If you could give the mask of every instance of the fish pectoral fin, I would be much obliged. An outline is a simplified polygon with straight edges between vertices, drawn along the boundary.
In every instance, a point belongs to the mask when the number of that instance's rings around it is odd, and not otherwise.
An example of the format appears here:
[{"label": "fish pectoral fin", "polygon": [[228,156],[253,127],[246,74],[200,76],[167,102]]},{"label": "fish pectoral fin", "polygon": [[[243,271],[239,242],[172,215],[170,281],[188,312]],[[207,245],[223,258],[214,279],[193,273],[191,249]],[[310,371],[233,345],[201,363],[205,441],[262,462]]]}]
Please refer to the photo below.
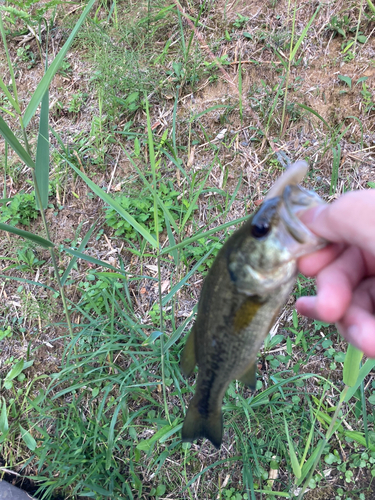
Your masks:
[{"label": "fish pectoral fin", "polygon": [[256,362],[253,362],[246,370],[244,374],[238,379],[247,386],[253,391],[255,391],[256,387]]},{"label": "fish pectoral fin", "polygon": [[180,368],[183,375],[187,377],[191,375],[196,365],[195,344],[195,324],[193,327],[189,335],[181,356],[180,364]]},{"label": "fish pectoral fin", "polygon": [[199,412],[198,405],[198,401],[196,397],[194,397],[189,406],[184,422],[181,433],[183,442],[191,442],[202,437],[209,439],[214,446],[219,449],[222,443],[223,429],[223,425],[222,412],[220,407],[214,411],[210,411],[207,415],[203,415]]}]

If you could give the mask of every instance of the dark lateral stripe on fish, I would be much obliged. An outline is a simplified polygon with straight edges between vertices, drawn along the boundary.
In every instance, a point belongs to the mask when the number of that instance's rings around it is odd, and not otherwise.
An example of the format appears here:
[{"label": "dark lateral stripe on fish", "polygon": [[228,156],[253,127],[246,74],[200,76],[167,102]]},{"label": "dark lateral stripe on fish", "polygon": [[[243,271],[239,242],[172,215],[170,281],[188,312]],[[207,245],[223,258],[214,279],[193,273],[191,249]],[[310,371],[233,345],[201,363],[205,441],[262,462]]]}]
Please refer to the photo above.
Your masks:
[{"label": "dark lateral stripe on fish", "polygon": [[248,326],[261,306],[261,302],[255,302],[253,297],[248,297],[235,314],[234,321],[234,328],[233,333],[237,334],[239,332]]}]

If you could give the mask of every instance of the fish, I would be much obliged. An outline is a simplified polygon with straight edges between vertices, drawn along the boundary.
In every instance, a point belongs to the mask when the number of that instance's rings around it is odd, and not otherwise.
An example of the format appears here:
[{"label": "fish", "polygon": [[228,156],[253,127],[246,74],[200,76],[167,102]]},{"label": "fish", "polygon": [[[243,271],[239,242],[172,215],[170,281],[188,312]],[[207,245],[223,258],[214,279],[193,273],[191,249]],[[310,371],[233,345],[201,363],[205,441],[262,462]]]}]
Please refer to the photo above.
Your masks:
[{"label": "fish", "polygon": [[237,230],[228,238],[220,250],[205,279],[199,298],[197,316],[181,354],[180,369],[185,377],[190,376],[198,364],[198,376],[194,395],[188,407],[181,432],[183,441],[191,442],[199,438],[207,438],[217,449],[221,446],[223,435],[222,401],[230,382],[237,379],[254,391],[256,386],[256,370],[257,354],[265,338],[274,324],[281,309],[289,297],[294,285],[297,273],[297,258],[324,247],[328,243],[310,231],[297,216],[301,211],[325,202],[315,193],[298,185],[307,174],[308,164],[304,161],[297,161],[280,176],[270,190],[257,211]]}]

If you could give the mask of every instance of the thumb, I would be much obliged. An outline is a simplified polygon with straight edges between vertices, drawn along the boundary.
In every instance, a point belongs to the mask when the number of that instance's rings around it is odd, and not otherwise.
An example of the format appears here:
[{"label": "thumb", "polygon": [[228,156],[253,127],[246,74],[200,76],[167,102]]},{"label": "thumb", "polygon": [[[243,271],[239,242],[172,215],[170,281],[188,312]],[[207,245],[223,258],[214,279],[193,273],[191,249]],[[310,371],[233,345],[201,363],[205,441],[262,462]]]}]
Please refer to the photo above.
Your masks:
[{"label": "thumb", "polygon": [[375,256],[375,188],[370,190],[354,191],[346,193],[336,200],[331,204],[317,206],[302,213],[300,218],[312,232],[332,242],[356,245],[362,249],[368,251]]}]

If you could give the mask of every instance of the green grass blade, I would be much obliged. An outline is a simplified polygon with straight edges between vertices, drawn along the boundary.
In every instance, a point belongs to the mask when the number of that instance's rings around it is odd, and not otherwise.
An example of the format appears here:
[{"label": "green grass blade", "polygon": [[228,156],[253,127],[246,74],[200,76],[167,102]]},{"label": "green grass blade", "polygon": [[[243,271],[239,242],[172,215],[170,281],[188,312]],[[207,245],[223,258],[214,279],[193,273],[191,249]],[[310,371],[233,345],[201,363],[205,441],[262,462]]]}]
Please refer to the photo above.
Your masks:
[{"label": "green grass blade", "polygon": [[48,201],[49,179],[49,129],[48,125],[49,117],[49,94],[48,88],[42,99],[40,115],[39,130],[36,153],[35,172],[36,179],[41,199],[43,211],[47,208]]},{"label": "green grass blade", "polygon": [[172,335],[167,341],[164,346],[164,354],[179,340],[182,334],[185,329],[187,324],[191,321],[195,314],[197,310],[197,305],[195,305],[192,310],[192,315],[187,318],[184,321],[175,331]]},{"label": "green grass blade", "polygon": [[0,205],[1,205],[13,200],[13,198],[2,198],[4,199],[0,199]]},{"label": "green grass blade", "polygon": [[361,399],[362,409],[363,425],[365,437],[366,446],[369,447],[369,431],[367,413],[367,408],[366,404],[364,383],[363,380],[360,387]]},{"label": "green grass blade", "polygon": [[238,224],[248,219],[250,217],[247,215],[245,216],[228,222],[218,226],[205,232],[199,233],[190,238],[185,239],[181,242],[172,247],[168,247],[163,249],[160,253],[162,255],[169,253],[173,250],[183,247],[192,243],[196,241],[201,238],[206,238],[209,236],[227,228]]},{"label": "green grass blade", "polygon": [[375,7],[371,0],[367,0],[367,3],[369,8],[374,15],[375,13]]},{"label": "green grass blade", "polygon": [[180,89],[178,87],[176,94],[175,103],[174,103],[172,119],[172,138],[174,154],[178,155],[177,149],[176,136],[176,129],[177,111],[177,107],[179,99],[179,91]]},{"label": "green grass blade", "polygon": [[366,361],[360,369],[356,383],[351,387],[349,389],[345,397],[344,402],[348,402],[355,393],[359,387],[362,382],[365,378],[375,366],[375,359],[367,359]]},{"label": "green grass blade", "polygon": [[6,123],[0,115],[0,133],[12,148],[18,155],[23,162],[30,168],[35,169],[35,164],[27,152],[20,143]]},{"label": "green grass blade", "polygon": [[337,144],[337,148],[333,148],[332,152],[333,154],[332,170],[331,177],[330,190],[329,194],[331,195],[336,191],[338,180],[338,174],[341,158],[341,148],[340,144]]},{"label": "green grass blade", "polygon": [[54,247],[54,244],[50,241],[32,233],[17,228],[7,224],[1,223],[0,224],[0,230],[1,230],[18,235],[31,241],[43,247],[44,248],[50,248]]},{"label": "green grass blade", "polygon": [[190,479],[186,486],[183,488],[182,493],[186,491],[192,484],[196,482],[199,477],[203,475],[208,471],[213,468],[227,463],[229,464],[233,462],[235,463],[235,462],[239,460],[243,460],[243,456],[233,456],[223,459],[219,460],[209,465],[204,468]]},{"label": "green grass blade", "polygon": [[317,112],[308,106],[307,106],[303,104],[297,103],[298,105],[299,106],[308,111],[314,115],[318,118],[326,125],[328,129],[331,129],[330,125],[329,125],[323,117]]},{"label": "green grass blade", "polygon": [[41,80],[36,89],[25,111],[23,119],[24,125],[26,127],[35,113],[37,108],[46,92],[53,78],[60,67],[64,58],[66,55],[77,33],[96,0],[90,0],[73,29],[70,35],[64,45],[55,58]]},{"label": "green grass blade", "polygon": [[103,261],[90,256],[78,251],[72,249],[66,248],[63,249],[63,250],[77,258],[80,258],[86,261],[96,265],[110,269],[117,272],[120,272],[120,270],[109,264]]},{"label": "green grass blade", "polygon": [[29,450],[34,451],[37,445],[37,444],[30,432],[25,429],[19,424],[19,425],[21,432],[21,437],[26,445],[29,449]]},{"label": "green grass blade", "polygon": [[[166,216],[165,221],[166,227],[169,243],[169,244],[171,247],[176,245],[176,242],[168,219]],[[174,262],[177,267],[178,264],[178,251],[176,250],[172,250],[170,254],[172,255]]]},{"label": "green grass blade", "polygon": [[276,49],[274,49],[274,52],[279,59],[279,60],[283,66],[286,71],[288,70],[288,62],[284,60],[286,59],[279,53],[280,52]]},{"label": "green grass blade", "polygon": [[66,160],[73,170],[84,180],[91,190],[105,202],[109,205],[135,229],[144,239],[150,243],[153,248],[157,248],[157,243],[154,237],[143,227],[127,212],[123,209],[119,203],[87,177],[87,176],[68,160]]},{"label": "green grass blade", "polygon": [[149,190],[153,196],[156,196],[157,201],[164,213],[170,224],[177,233],[179,232],[178,228],[174,219],[172,215],[168,209],[162,201],[158,195],[156,190],[154,188],[148,181],[141,171],[137,166],[134,161],[124,147],[123,150],[127,158],[138,173],[145,185]]},{"label": "green grass blade", "polygon": [[[78,256],[73,256],[62,277],[61,278],[61,285],[63,286],[71,271],[74,265],[78,258]],[[89,230],[82,241],[78,249],[80,253],[85,247],[96,225],[95,223]]]},{"label": "green grass blade", "polygon": [[344,362],[343,373],[343,380],[344,384],[350,387],[354,387],[359,377],[360,367],[360,363],[363,356],[363,352],[362,352],[356,348],[351,344],[349,344],[348,347]]},{"label": "green grass blade", "polygon": [[190,122],[194,122],[194,121],[199,119],[202,116],[208,113],[217,109],[223,108],[227,108],[227,106],[218,104],[219,105],[215,105],[208,108],[203,111],[202,111],[191,117]]},{"label": "green grass blade", "polygon": [[49,286],[42,283],[31,280],[26,279],[19,277],[14,276],[0,275],[0,278],[7,279],[20,282],[29,284],[34,286],[38,286],[49,290],[53,292],[53,293],[57,293],[57,290]]},{"label": "green grass blade", "polygon": [[121,409],[121,405],[118,405],[114,412],[113,417],[112,415],[111,423],[109,428],[108,439],[106,454],[106,468],[108,471],[112,465],[112,460],[113,450],[115,442],[115,427],[117,422],[118,414]]},{"label": "green grass blade", "polygon": [[239,103],[239,114],[241,122],[241,126],[242,126],[243,120],[243,109],[242,90],[242,73],[241,56],[239,56],[238,75],[238,83]]},{"label": "green grass blade", "polygon": [[0,443],[5,437],[6,437],[8,433],[9,427],[7,416],[7,409],[6,404],[4,399],[3,404],[1,409],[0,420],[0,430],[2,434]]},{"label": "green grass blade", "polygon": [[280,94],[281,96],[283,86],[286,80],[286,76],[282,77],[281,78],[280,83],[279,85],[276,93],[270,110],[268,114],[268,118],[266,126],[266,130],[269,130],[270,122],[271,120],[274,116],[274,111],[278,101]]},{"label": "green grass blade", "polygon": [[14,108],[19,115],[21,114],[21,111],[18,103],[18,99],[16,81],[12,64],[10,58],[9,52],[6,39],[6,36],[3,24],[2,16],[2,12],[0,10],[0,30],[3,42],[4,51],[5,53],[9,71],[11,79],[13,89],[14,97],[13,103],[16,104]]},{"label": "green grass blade", "polygon": [[319,11],[321,6],[319,5],[312,17],[304,29],[295,46],[290,56],[290,59],[292,62],[298,50],[308,31],[311,25]]},{"label": "green grass blade", "polygon": [[163,297],[162,301],[162,305],[165,306],[182,287],[196,271],[199,267],[201,265],[202,265],[209,256],[215,249],[213,245],[210,250],[196,263],[193,267],[177,284],[173,286],[169,293],[165,296]]},{"label": "green grass blade", "polygon": [[292,439],[290,437],[288,427],[285,416],[284,417],[285,430],[286,434],[288,443],[290,457],[293,471],[298,480],[301,476],[301,468],[297,458]]},{"label": "green grass blade", "polygon": [[[8,99],[11,105],[12,105],[16,112],[20,114],[20,110],[15,100],[14,100],[7,87],[4,83],[2,79],[0,77],[0,87]],[[5,111],[9,112],[10,111],[4,110]]]}]

